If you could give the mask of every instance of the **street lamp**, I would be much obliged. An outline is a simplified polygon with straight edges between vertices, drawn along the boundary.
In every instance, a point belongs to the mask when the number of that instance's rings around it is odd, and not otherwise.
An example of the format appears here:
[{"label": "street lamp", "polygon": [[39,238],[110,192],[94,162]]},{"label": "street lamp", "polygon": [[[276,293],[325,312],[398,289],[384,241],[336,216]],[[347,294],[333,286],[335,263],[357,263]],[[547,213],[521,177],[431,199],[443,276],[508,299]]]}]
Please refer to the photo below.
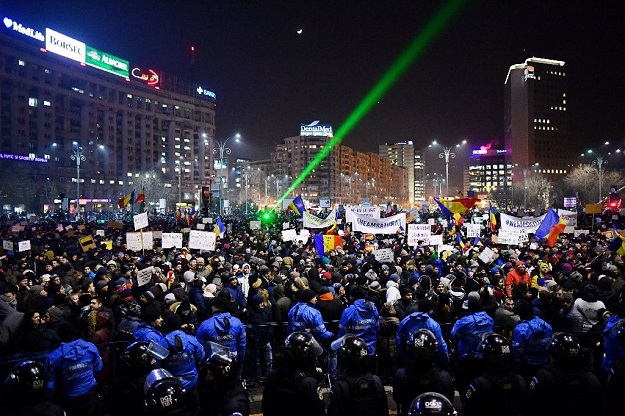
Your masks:
[{"label": "street lamp", "polygon": [[[452,152],[453,147],[449,147],[442,145],[443,151],[439,154],[439,158],[445,159],[446,175],[445,179],[446,185],[446,196],[449,196],[449,162],[450,158],[455,158],[456,154]],[[455,145],[454,147],[459,147],[464,144],[466,144],[466,140],[464,140],[460,143]],[[428,147],[433,147],[439,144],[435,141]]]},{"label": "street lamp", "polygon": [[[219,140],[213,137],[212,139],[216,146],[213,150],[214,154],[219,154],[219,170],[223,172],[225,156],[231,154],[232,150],[229,148],[227,146],[228,141],[234,138],[237,143],[241,135],[238,133],[235,134],[223,140]],[[223,188],[223,177],[218,175],[219,183],[220,215],[222,214],[223,194],[222,196]],[[203,138],[208,139],[206,133],[202,133]]]},{"label": "street lamp", "polygon": [[75,160],[76,162],[77,173],[76,198],[76,219],[78,219],[80,215],[79,214],[79,208],[80,186],[80,167],[81,161],[85,161],[86,159],[83,153],[83,147],[79,146],[77,142],[73,142],[77,149],[72,149],[72,155],[70,156],[71,160]]},{"label": "street lamp", "polygon": [[[593,152],[593,150],[589,150],[585,153],[594,157],[591,164],[597,166],[598,175],[599,195],[599,203],[602,199],[603,174],[603,165],[607,164],[606,156]],[[580,156],[586,156],[583,152]],[[608,142],[605,143],[608,144]]]},{"label": "street lamp", "polygon": [[182,190],[181,186],[182,182],[182,156],[180,159],[175,162],[178,166],[178,174],[179,172],[178,179],[178,207],[181,207],[182,203]]}]

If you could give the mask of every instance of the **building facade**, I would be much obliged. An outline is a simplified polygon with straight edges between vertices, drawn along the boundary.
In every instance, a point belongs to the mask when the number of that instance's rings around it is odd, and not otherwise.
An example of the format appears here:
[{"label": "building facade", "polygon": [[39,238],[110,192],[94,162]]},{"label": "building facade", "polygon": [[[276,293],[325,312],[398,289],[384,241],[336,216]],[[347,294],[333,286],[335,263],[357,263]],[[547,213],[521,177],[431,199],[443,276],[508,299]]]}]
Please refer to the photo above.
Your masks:
[{"label": "building facade", "polygon": [[[41,37],[27,36],[8,27],[0,33],[0,153],[3,157],[2,170],[3,182],[13,179],[18,184],[34,184],[28,193],[39,196],[34,204],[40,207],[64,193],[72,202],[78,196],[81,201],[102,201],[92,209],[116,209],[118,197],[146,188],[146,202],[166,201],[168,211],[179,202],[196,203],[201,186],[210,184],[214,175],[213,162],[214,143],[210,138],[215,136],[215,93],[193,82],[118,58],[70,38],[61,42],[62,35],[48,28],[35,30]],[[67,50],[56,51],[60,44]]]},{"label": "building facade", "polygon": [[493,149],[485,147],[472,150],[468,172],[468,189],[474,192],[476,197],[489,200],[494,192],[498,195],[506,195],[512,190],[512,166],[508,162],[506,149]]},{"label": "building facade", "polygon": [[514,168],[516,177],[520,177],[524,169],[533,169],[551,179],[561,178],[570,168],[571,161],[576,155],[575,148],[567,142],[567,96],[565,63],[561,61],[533,57],[520,64],[512,65],[509,69],[505,82],[504,125],[504,140],[509,162]]},{"label": "building facade", "polygon": [[406,168],[408,179],[408,184],[409,200],[412,205],[417,201],[421,201],[425,200],[425,169],[424,156],[422,151],[415,149],[412,141],[406,141],[393,144],[388,144],[379,145],[379,155],[390,160],[392,164]]}]

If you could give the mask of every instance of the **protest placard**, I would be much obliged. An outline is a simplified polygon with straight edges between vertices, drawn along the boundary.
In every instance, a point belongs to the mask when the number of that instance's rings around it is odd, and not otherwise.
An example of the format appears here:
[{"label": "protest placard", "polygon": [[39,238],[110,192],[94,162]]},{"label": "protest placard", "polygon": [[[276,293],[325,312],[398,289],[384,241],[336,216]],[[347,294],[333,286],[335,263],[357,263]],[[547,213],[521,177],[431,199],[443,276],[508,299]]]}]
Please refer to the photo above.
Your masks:
[{"label": "protest placard", "polygon": [[384,248],[382,249],[378,249],[373,251],[376,260],[381,263],[389,263],[393,261],[393,250],[390,248]]},{"label": "protest placard", "polygon": [[162,233],[162,248],[172,248],[174,247],[179,248],[183,248],[183,235],[180,233]]},{"label": "protest placard", "polygon": [[216,234],[213,232],[194,230],[189,231],[189,249],[196,249],[212,251],[215,250],[216,240]]},{"label": "protest placard", "polygon": [[148,226],[148,217],[147,213],[141,213],[133,216],[134,227],[135,231],[139,230]]}]

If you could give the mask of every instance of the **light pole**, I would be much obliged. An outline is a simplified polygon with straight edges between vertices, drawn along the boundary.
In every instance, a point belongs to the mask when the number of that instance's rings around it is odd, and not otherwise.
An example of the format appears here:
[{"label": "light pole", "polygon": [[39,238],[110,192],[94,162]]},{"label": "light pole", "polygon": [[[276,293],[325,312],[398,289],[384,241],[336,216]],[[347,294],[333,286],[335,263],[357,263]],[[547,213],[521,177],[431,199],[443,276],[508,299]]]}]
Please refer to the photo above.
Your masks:
[{"label": "light pole", "polygon": [[244,200],[245,206],[245,214],[249,213],[248,212],[248,181],[250,173],[249,168],[250,170],[249,166],[244,169],[244,170],[243,174],[242,174],[245,180],[245,202]]},{"label": "light pole", "polygon": [[182,158],[178,159],[180,160],[176,160],[176,164],[178,165],[178,174],[179,172],[178,179],[178,207],[181,208],[182,198],[182,190],[181,186],[182,182]]},{"label": "light pole", "polygon": [[[445,178],[446,188],[446,196],[449,196],[449,164],[450,158],[452,159],[456,157],[456,154],[452,152],[453,147],[457,148],[466,143],[466,139],[452,147],[448,147],[441,144],[443,152],[439,153],[439,158],[445,159],[445,170],[446,174]],[[437,141],[433,141],[429,147],[438,145]]]},{"label": "light pole", "polygon": [[[586,154],[595,156],[591,164],[597,166],[598,176],[599,193],[599,197],[598,201],[600,202],[602,199],[603,175],[603,165],[608,163],[605,156],[596,153],[591,150],[587,150]],[[586,156],[583,152],[581,156]]]},{"label": "light pole", "polygon": [[[216,146],[213,150],[213,154],[219,154],[219,170],[223,171],[225,164],[224,162],[225,160],[224,156],[231,154],[232,150],[229,148],[227,146],[228,141],[234,138],[237,143],[241,135],[237,133],[231,136],[230,136],[223,140],[219,140],[213,137],[212,139]],[[223,188],[223,175],[221,176],[218,175],[219,181],[219,186],[220,214],[222,214],[223,194],[222,196]],[[205,132],[201,135],[206,139],[208,137]]]},{"label": "light pole", "polygon": [[76,146],[76,149],[72,149],[72,155],[70,156],[71,160],[75,160],[76,162],[77,173],[76,192],[76,218],[77,220],[80,216],[79,200],[80,196],[80,167],[81,161],[85,161],[86,159],[83,153],[83,147],[79,146],[77,142],[72,143]]}]

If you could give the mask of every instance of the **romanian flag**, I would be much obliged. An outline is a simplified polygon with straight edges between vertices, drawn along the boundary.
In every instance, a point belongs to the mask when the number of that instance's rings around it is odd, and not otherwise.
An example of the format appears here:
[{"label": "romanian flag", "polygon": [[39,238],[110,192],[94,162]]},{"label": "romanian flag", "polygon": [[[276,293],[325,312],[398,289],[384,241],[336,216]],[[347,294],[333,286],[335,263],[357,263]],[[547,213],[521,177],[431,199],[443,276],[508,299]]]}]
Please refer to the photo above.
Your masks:
[{"label": "romanian flag", "polygon": [[621,256],[625,255],[625,237],[621,236],[618,232],[617,236],[609,243],[608,248],[612,251],[616,253],[617,255]]},{"label": "romanian flag", "polygon": [[118,199],[118,204],[119,208],[123,208],[134,203],[135,201],[135,193],[134,189],[131,193],[122,198]]},{"label": "romanian flag", "polygon": [[496,228],[497,223],[494,211],[491,203],[489,203],[489,227],[492,233],[493,232],[497,229]]},{"label": "romanian flag", "polygon": [[177,222],[181,222],[180,221],[182,217],[181,211],[179,207],[178,207],[176,211],[176,218]]},{"label": "romanian flag", "polygon": [[189,210],[185,210],[185,219],[187,223],[188,226],[191,226],[191,216]]},{"label": "romanian flag", "polygon": [[475,237],[475,238],[472,244],[477,247],[482,247],[484,246],[479,237]]},{"label": "romanian flag", "polygon": [[547,237],[551,230],[553,226],[557,225],[560,219],[557,211],[552,208],[548,212],[543,219],[541,223],[535,233],[536,239],[542,239]]},{"label": "romanian flag", "polygon": [[219,235],[220,237],[224,235],[226,231],[226,228],[221,218],[222,217],[217,217],[214,227],[214,230],[215,234]]},{"label": "romanian flag", "polygon": [[333,225],[325,232],[328,234],[337,234],[337,224],[336,220],[335,220]]},{"label": "romanian flag", "polygon": [[134,202],[137,203],[144,203],[145,201],[145,197],[144,188],[142,188],[142,189],[137,197]]},{"label": "romanian flag", "polygon": [[546,245],[548,247],[553,247],[556,243],[558,239],[558,237],[564,230],[566,226],[566,224],[564,220],[560,218],[557,224],[554,225],[547,236],[547,240]]},{"label": "romanian flag", "polygon": [[305,206],[301,197],[301,195],[296,196],[286,209],[288,209],[293,210],[294,212],[298,212],[301,216],[305,210]]},{"label": "romanian flag", "polygon": [[464,220],[461,214],[459,213],[455,213],[454,216],[454,222],[457,227],[462,227],[464,223]]},{"label": "romanian flag", "polygon": [[443,216],[449,217],[453,217],[454,215],[454,213],[447,208],[438,198],[434,198],[434,200],[437,204],[442,213]]},{"label": "romanian flag", "polygon": [[458,213],[462,214],[473,206],[481,200],[477,198],[466,198],[455,198],[457,199],[442,198],[439,200],[435,199],[439,205],[444,205],[451,214],[444,214],[447,215],[452,215]]},{"label": "romanian flag", "polygon": [[320,257],[323,257],[328,252],[334,249],[339,246],[343,247],[343,240],[341,236],[335,235],[329,235],[315,234],[313,237],[315,248]]}]

